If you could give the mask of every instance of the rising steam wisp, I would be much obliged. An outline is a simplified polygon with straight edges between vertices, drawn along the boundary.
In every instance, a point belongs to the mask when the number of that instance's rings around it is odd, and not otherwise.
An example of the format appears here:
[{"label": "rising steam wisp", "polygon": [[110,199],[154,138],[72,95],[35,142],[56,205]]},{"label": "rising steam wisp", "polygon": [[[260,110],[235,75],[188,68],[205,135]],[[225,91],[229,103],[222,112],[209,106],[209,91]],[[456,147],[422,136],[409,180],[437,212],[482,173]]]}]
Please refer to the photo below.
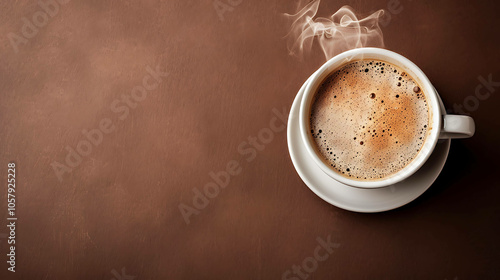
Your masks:
[{"label": "rising steam wisp", "polygon": [[384,10],[377,11],[365,18],[358,19],[353,9],[348,6],[344,6],[328,18],[319,17],[314,18],[318,10],[320,0],[316,0],[311,2],[295,14],[284,14],[290,21],[291,26],[290,31],[287,35],[287,46],[291,55],[302,56],[305,52],[309,52],[312,47],[313,41],[317,40],[327,60],[342,52],[355,48],[366,47],[384,47],[383,34],[379,26],[379,22],[384,14]]}]

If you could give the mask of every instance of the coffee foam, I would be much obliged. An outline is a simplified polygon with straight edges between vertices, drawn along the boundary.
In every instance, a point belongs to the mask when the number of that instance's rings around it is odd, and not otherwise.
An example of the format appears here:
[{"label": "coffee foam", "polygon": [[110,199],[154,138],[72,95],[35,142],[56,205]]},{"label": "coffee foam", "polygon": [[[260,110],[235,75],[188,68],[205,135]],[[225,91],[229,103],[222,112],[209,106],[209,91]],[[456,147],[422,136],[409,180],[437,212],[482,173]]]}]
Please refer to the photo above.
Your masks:
[{"label": "coffee foam", "polygon": [[429,130],[429,109],[422,87],[410,76],[397,66],[385,62],[374,60],[362,60],[348,63],[326,78],[319,88],[314,98],[311,109],[310,128],[317,150],[328,165],[343,176],[356,180],[379,180],[389,176],[401,170],[415,158],[422,147]]}]

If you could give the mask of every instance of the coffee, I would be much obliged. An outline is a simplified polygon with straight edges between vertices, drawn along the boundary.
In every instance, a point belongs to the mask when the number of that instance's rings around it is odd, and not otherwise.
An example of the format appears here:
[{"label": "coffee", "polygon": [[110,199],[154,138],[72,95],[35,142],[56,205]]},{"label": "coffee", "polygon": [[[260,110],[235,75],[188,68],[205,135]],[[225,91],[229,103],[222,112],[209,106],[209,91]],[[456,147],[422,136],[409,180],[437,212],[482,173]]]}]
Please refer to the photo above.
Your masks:
[{"label": "coffee", "polygon": [[339,174],[354,180],[381,180],[399,171],[409,164],[417,155],[422,147],[430,130],[430,115],[427,101],[422,88],[414,78],[400,68],[387,62],[376,60],[359,60],[347,63],[328,76],[319,87],[314,97],[311,109],[310,127],[317,151],[328,165]]}]

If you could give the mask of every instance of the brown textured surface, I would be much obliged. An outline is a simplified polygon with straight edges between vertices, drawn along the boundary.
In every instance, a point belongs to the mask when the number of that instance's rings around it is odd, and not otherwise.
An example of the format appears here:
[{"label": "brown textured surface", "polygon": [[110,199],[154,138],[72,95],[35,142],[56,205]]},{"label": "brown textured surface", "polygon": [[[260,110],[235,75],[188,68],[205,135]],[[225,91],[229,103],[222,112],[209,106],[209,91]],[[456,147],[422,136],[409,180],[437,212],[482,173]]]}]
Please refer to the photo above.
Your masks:
[{"label": "brown textured surface", "polygon": [[[499,150],[498,88],[470,114],[476,119],[477,131],[473,139],[453,141],[448,161],[441,175],[428,192],[414,202],[398,210],[377,214],[359,214],[342,210],[328,204],[312,193],[298,177],[288,155],[285,132],[281,131],[249,162],[237,152],[238,145],[268,126],[274,115],[271,108],[289,108],[300,85],[323,61],[319,51],[302,61],[288,55],[283,37],[287,30],[279,13],[294,11],[295,1],[242,1],[220,21],[211,1],[70,1],[32,38],[15,53],[7,37],[8,32],[20,33],[23,17],[30,17],[41,8],[32,1],[24,0],[0,4],[0,126],[0,177],[6,179],[6,164],[13,159],[17,164],[17,273],[6,272],[6,238],[0,238],[0,279],[117,279],[112,272],[122,269],[139,279],[280,279],[284,271],[312,256],[317,244],[316,238],[330,235],[340,245],[311,275],[309,279],[499,279],[499,204],[500,188],[497,177]],[[403,10],[383,29],[387,48],[407,56],[424,70],[439,91],[448,109],[472,96],[481,76],[500,81],[499,60],[499,5],[493,1],[402,1]],[[187,225],[179,212],[178,203],[191,204],[193,187],[201,188],[210,181],[209,172],[224,170],[231,159],[241,163],[241,173]],[[74,170],[59,181],[50,164],[64,161],[66,145],[74,148],[83,138],[81,130],[97,128],[103,118],[110,118],[116,127]],[[148,65],[168,70],[170,74],[122,121],[109,109],[112,103],[141,83]],[[320,15],[325,16],[347,3],[363,14],[388,6],[388,1],[324,1],[320,6]],[[6,194],[4,182],[0,198],[1,225],[5,224]]]}]

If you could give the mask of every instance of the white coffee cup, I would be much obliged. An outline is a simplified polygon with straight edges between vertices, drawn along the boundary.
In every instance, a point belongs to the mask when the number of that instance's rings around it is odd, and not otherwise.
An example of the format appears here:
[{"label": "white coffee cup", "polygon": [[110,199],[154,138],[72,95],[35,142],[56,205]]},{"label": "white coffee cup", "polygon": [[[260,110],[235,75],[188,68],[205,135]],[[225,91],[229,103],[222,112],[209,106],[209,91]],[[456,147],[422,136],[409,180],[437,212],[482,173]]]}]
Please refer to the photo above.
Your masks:
[{"label": "white coffee cup", "polygon": [[[434,149],[438,140],[443,139],[468,138],[474,134],[475,126],[473,119],[471,117],[459,115],[449,115],[442,111],[440,106],[438,94],[434,87],[426,76],[416,65],[406,58],[394,52],[388,50],[377,48],[359,48],[344,52],[332,58],[319,68],[310,78],[309,82],[306,87],[301,101],[299,114],[300,132],[304,145],[315,162],[327,175],[340,182],[350,186],[362,188],[376,188],[385,187],[401,181],[407,178],[416,172],[426,161],[430,156]],[[341,175],[328,166],[323,160],[321,155],[316,151],[314,141],[310,131],[310,114],[313,98],[318,88],[327,76],[349,61],[354,61],[356,60],[381,60],[397,66],[414,78],[418,84],[422,87],[422,91],[425,95],[429,109],[430,115],[428,133],[422,148],[413,160],[407,165],[396,173],[383,178],[379,180],[359,180],[351,179]]]}]

